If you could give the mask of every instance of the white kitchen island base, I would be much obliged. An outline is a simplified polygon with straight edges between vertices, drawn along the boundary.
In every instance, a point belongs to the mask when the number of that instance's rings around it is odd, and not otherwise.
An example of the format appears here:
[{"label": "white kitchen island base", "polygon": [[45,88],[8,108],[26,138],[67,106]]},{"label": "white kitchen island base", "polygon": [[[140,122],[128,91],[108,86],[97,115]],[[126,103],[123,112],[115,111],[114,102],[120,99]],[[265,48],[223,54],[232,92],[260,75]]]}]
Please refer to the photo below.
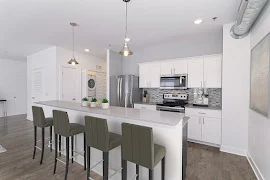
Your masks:
[{"label": "white kitchen island base", "polygon": [[[35,105],[43,107],[44,111],[46,117],[52,117],[52,110],[61,110],[67,112],[71,123],[78,123],[84,125],[85,121],[84,116],[91,116],[107,119],[109,131],[114,133],[121,134],[121,125],[123,122],[145,126],[152,127],[154,140],[155,143],[166,147],[165,177],[166,180],[182,180],[182,128],[184,124],[183,117],[184,119],[184,114],[179,113],[152,111],[118,107],[111,107],[107,109],[83,107],[78,103],[73,103],[61,101],[49,101],[45,102],[39,102]],[[121,147],[118,147],[109,152],[109,177],[116,170],[121,169]],[[102,152],[91,147],[91,167],[93,166],[102,160]],[[75,143],[74,150],[78,152],[83,152],[83,135],[82,134],[75,136]],[[136,169],[135,164],[128,162],[127,168],[128,180],[134,179]],[[154,169],[154,180],[161,180],[161,162]],[[140,166],[140,179],[144,180],[148,180],[148,169]],[[101,175],[102,175],[103,168],[101,163],[92,170]],[[74,160],[82,165],[84,161],[82,156],[77,156]],[[110,178],[112,180],[121,180],[121,172]],[[62,139],[62,147],[65,148],[65,141]],[[65,155],[64,150],[63,153]]]}]

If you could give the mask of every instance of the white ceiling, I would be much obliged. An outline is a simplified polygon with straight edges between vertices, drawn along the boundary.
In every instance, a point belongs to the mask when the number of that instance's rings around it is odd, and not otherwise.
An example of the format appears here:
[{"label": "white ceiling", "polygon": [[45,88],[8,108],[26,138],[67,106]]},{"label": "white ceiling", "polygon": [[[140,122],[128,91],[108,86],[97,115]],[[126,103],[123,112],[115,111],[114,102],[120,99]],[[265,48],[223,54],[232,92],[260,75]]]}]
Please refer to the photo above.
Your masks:
[{"label": "white ceiling", "polygon": [[[71,28],[69,22],[77,22],[79,25],[75,32],[76,42],[76,51],[83,52],[85,48],[91,49],[91,54],[100,57],[105,57],[105,51],[111,43],[111,49],[119,52],[123,44],[125,20],[124,11],[125,5],[122,0],[0,0],[0,57],[11,58],[17,60],[23,60],[27,56],[39,51],[55,45],[70,49],[72,44]],[[221,25],[234,21],[236,18],[238,8],[241,0],[135,0],[131,0],[128,6],[129,11],[129,36],[133,39],[129,46],[135,51],[154,44],[180,40],[188,35],[196,34],[209,35],[213,32],[222,30]],[[193,21],[198,18],[202,18],[205,21],[200,25],[194,25]],[[212,18],[216,16],[218,18],[214,23]]]}]

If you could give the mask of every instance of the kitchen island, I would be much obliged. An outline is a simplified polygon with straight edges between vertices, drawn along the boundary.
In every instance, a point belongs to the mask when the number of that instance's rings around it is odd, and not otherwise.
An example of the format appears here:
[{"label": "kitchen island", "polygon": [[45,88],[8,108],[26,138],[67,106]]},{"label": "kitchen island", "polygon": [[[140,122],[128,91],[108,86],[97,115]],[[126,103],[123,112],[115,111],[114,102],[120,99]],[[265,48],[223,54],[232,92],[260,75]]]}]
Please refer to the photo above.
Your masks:
[{"label": "kitchen island", "polygon": [[[140,109],[117,107],[112,106],[107,109],[102,109],[98,107],[94,108],[86,107],[82,107],[80,103],[67,102],[63,101],[46,101],[42,102],[37,102],[35,105],[43,107],[44,111],[46,117],[52,116],[52,110],[60,110],[68,112],[69,118],[71,123],[79,123],[83,125],[85,124],[84,116],[90,116],[107,119],[109,131],[114,133],[121,134],[121,125],[123,122],[151,127],[153,128],[153,134],[154,142],[163,146],[166,147],[166,162],[165,166],[166,168],[165,179],[170,180],[182,180],[182,136],[183,128],[187,122],[188,118],[184,117],[184,113],[178,113],[159,111],[152,111]],[[121,168],[121,147],[118,147],[111,151],[110,150],[109,159],[109,166],[110,168],[109,175],[113,173],[113,170],[117,170]],[[91,147],[91,167],[102,160],[102,152]],[[75,151],[83,152],[83,135],[77,135],[75,139]],[[135,164],[131,163],[128,163],[128,179],[132,179],[135,175]],[[154,180],[161,180],[161,164],[158,164],[154,170]],[[140,179],[148,179],[148,171],[146,168],[140,167]],[[92,170],[102,175],[102,164],[101,164]],[[74,160],[83,165],[83,157],[77,156]],[[121,179],[121,173],[120,173],[109,179],[116,180]],[[61,147],[65,147],[64,143]]]}]

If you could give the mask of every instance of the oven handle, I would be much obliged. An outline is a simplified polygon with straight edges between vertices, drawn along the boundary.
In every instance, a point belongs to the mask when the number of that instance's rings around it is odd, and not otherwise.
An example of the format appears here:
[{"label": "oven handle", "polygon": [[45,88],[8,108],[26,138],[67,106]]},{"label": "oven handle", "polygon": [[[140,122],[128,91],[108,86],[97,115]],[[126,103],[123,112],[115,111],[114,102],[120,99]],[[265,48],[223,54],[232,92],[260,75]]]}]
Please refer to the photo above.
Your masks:
[{"label": "oven handle", "polygon": [[179,112],[183,111],[184,110],[185,110],[185,108],[183,109],[176,108],[174,107],[169,107],[169,108],[162,106],[156,106],[156,110],[159,111],[164,111],[162,110],[166,111]]}]

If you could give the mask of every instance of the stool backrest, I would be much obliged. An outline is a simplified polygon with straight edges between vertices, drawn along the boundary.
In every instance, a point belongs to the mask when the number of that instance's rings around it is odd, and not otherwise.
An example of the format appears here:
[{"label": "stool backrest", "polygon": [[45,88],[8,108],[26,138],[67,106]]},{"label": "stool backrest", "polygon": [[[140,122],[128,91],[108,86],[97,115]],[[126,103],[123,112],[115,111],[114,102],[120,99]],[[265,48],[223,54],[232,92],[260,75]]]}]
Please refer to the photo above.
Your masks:
[{"label": "stool backrest", "polygon": [[146,168],[150,168],[154,166],[154,150],[153,133],[152,128],[148,127],[140,126],[126,123],[122,123],[122,157],[123,159],[137,164],[146,167]]},{"label": "stool backrest", "polygon": [[87,146],[93,147],[104,152],[109,152],[109,134],[108,130],[107,121],[106,119],[99,118],[87,116],[85,118],[85,126],[86,138],[86,142]]},{"label": "stool backrest", "polygon": [[65,137],[68,137],[70,132],[70,124],[68,114],[67,112],[57,110],[53,110],[53,119],[54,129],[54,133],[58,134]]},{"label": "stool backrest", "polygon": [[43,127],[45,124],[45,117],[44,112],[42,107],[34,106],[32,106],[33,120],[33,122],[34,126]]}]

